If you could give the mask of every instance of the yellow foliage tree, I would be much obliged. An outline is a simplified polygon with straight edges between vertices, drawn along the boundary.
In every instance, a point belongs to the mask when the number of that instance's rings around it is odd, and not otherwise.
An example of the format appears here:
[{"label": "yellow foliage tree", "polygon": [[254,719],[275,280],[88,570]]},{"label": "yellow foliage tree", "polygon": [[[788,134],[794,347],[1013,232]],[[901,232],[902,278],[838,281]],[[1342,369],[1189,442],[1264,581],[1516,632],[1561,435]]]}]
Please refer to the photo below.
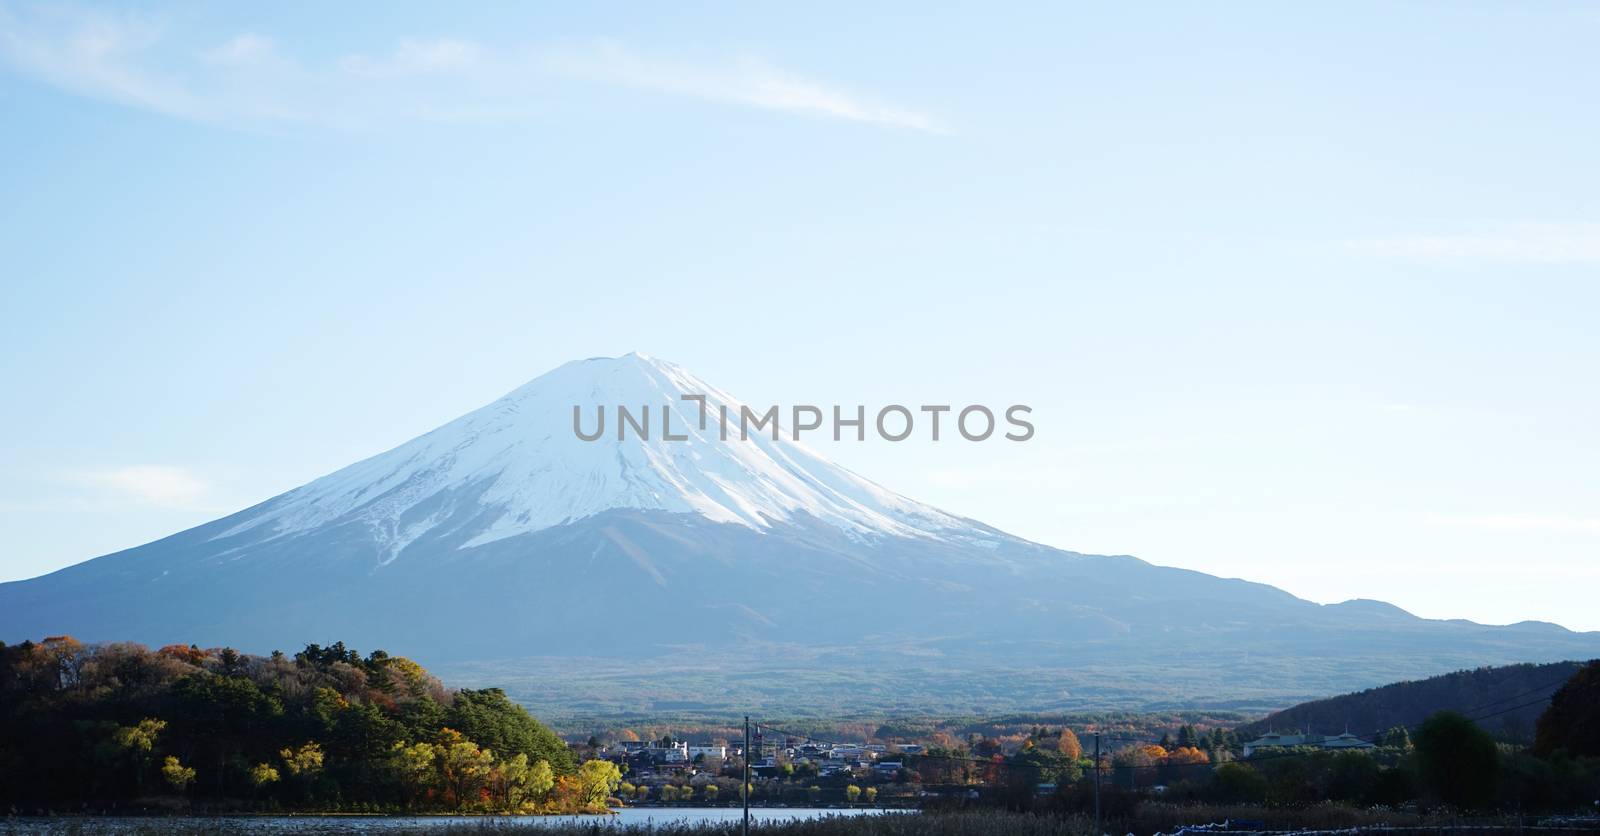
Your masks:
[{"label": "yellow foliage tree", "polygon": [[267,763],[262,762],[252,767],[249,774],[252,785],[258,789],[262,787],[280,780],[280,774],[277,769]]},{"label": "yellow foliage tree", "polygon": [[445,785],[454,796],[457,804],[463,807],[482,806],[486,800],[484,796],[487,784],[495,765],[493,752],[481,749],[478,745],[452,729],[444,729],[441,735],[441,741],[436,748],[436,755]]},{"label": "yellow foliage tree", "polygon": [[621,773],[616,764],[605,760],[589,760],[580,765],[577,774],[579,796],[582,803],[590,809],[604,807],[606,799],[612,795],[621,781]]},{"label": "yellow foliage tree", "polygon": [[324,763],[323,752],[319,744],[314,741],[309,741],[296,748],[287,748],[280,750],[279,755],[290,775],[295,778],[300,792],[304,798],[310,799],[314,780],[322,770]]},{"label": "yellow foliage tree", "polygon": [[164,720],[145,717],[132,727],[118,727],[112,735],[112,742],[123,755],[132,763],[136,786],[142,792],[156,742],[159,735],[168,725]]},{"label": "yellow foliage tree", "polygon": [[555,782],[555,777],[552,767],[547,761],[539,760],[530,767],[527,790],[530,799],[537,804],[546,804]]},{"label": "yellow foliage tree", "polygon": [[158,735],[166,728],[167,724],[163,719],[145,718],[133,727],[119,727],[113,735],[113,739],[120,748],[133,752],[148,754],[153,750]]},{"label": "yellow foliage tree", "polygon": [[324,763],[324,756],[320,745],[314,741],[310,741],[295,749],[285,748],[280,751],[280,758],[284,761],[286,769],[294,776],[308,779],[314,776],[322,770]]},{"label": "yellow foliage tree", "polygon": [[392,746],[387,765],[399,776],[402,785],[406,791],[408,804],[414,804],[417,798],[431,788],[436,774],[435,765],[435,749],[431,744],[420,742],[410,745],[398,741]]},{"label": "yellow foliage tree", "polygon": [[178,793],[182,794],[197,776],[196,769],[184,766],[177,757],[168,755],[165,759],[162,769],[162,774],[165,779]]}]

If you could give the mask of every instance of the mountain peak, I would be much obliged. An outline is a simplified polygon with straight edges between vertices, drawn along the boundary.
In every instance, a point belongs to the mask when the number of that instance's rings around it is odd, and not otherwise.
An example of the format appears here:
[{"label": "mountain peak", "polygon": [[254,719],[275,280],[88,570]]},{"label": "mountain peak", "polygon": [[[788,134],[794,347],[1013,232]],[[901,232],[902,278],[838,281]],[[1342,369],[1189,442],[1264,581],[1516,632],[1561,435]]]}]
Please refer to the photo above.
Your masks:
[{"label": "mountain peak", "polygon": [[628,363],[641,364],[653,364],[659,362],[655,358],[637,351],[630,351],[624,354],[613,357],[601,355],[588,358],[576,362],[588,364],[592,363],[611,364],[615,365]]},{"label": "mountain peak", "polygon": [[[394,449],[352,465],[267,502],[219,535],[219,539],[253,531],[288,537],[332,525],[363,525],[382,543],[387,563],[420,538],[447,535],[466,548],[573,522],[611,509],[626,509],[695,514],[715,522],[761,529],[806,518],[831,525],[853,536],[946,536],[956,532],[978,533],[970,523],[894,493],[832,463],[779,431],[775,440],[769,430],[741,439],[736,426],[722,439],[716,417],[722,406],[736,417],[743,403],[671,362],[634,352],[566,363],[493,402]],[[620,432],[619,406],[643,426]],[[706,415],[697,402],[681,398],[685,395],[705,396]]]}]

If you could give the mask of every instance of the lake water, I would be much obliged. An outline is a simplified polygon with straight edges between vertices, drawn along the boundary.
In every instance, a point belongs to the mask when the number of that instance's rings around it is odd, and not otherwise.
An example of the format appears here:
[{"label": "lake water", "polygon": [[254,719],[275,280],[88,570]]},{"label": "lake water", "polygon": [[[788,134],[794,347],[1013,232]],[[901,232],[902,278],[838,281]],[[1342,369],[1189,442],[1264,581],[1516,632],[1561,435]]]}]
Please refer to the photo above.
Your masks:
[{"label": "lake water", "polygon": [[[499,828],[526,828],[531,831],[563,824],[660,827],[678,824],[731,823],[742,820],[742,810],[738,808],[625,808],[610,816],[474,817],[429,816],[361,817],[354,816],[332,817],[300,816],[296,817],[150,818],[0,818],[0,834],[36,835],[69,834],[88,836],[114,836],[125,833],[158,833],[170,827],[177,832],[307,836],[326,834],[380,833],[395,830],[419,831],[464,825],[470,827],[492,823]],[[751,808],[752,822],[758,822],[881,814],[888,811],[879,809],[785,808]]]}]

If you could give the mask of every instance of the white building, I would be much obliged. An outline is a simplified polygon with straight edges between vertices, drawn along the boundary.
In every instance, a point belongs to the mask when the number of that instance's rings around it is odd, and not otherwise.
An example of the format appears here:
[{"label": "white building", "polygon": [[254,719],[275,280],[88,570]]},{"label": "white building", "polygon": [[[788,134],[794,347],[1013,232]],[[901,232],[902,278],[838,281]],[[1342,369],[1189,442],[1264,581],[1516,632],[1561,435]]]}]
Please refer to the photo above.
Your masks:
[{"label": "white building", "polygon": [[673,743],[668,746],[650,745],[643,750],[658,762],[673,763],[684,763],[691,759],[688,752],[689,748],[686,742],[679,741]]}]

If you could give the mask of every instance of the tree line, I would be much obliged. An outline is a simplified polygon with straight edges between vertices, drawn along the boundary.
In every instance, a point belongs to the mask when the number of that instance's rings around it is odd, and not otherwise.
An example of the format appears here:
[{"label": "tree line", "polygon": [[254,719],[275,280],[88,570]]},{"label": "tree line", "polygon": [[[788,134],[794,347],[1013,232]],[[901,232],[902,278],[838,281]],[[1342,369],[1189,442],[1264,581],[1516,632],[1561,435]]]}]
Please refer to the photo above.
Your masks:
[{"label": "tree line", "polygon": [[615,764],[597,760],[578,763],[566,743],[498,689],[449,689],[412,660],[375,651],[365,656],[339,642],[325,647],[313,644],[292,655],[251,656],[229,649],[174,645],[155,650],[133,643],[86,645],[67,636],[9,646],[0,642],[0,808],[105,810],[184,806],[224,809],[542,813],[602,812],[621,779]]}]

